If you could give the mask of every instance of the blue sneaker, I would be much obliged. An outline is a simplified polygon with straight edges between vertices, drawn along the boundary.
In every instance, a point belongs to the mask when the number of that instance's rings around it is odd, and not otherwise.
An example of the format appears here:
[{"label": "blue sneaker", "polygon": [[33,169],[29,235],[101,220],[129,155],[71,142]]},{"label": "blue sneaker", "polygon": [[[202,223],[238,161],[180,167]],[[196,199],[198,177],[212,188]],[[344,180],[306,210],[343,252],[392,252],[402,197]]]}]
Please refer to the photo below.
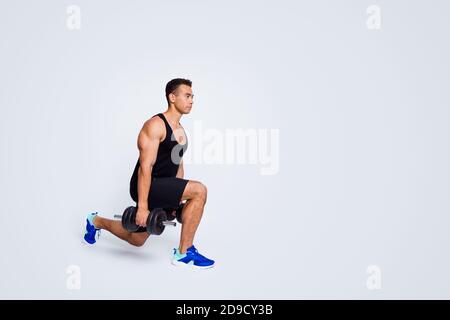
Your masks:
[{"label": "blue sneaker", "polygon": [[214,267],[215,261],[207,258],[199,253],[197,249],[193,245],[187,249],[186,253],[182,254],[178,251],[180,250],[174,248],[174,255],[172,259],[172,264],[176,266],[188,266],[194,268],[204,269]]},{"label": "blue sneaker", "polygon": [[86,222],[86,230],[84,236],[84,241],[89,244],[95,244],[98,239],[100,235],[101,230],[95,227],[93,221],[96,216],[97,216],[98,212],[94,212],[96,213],[91,213],[87,215]]}]

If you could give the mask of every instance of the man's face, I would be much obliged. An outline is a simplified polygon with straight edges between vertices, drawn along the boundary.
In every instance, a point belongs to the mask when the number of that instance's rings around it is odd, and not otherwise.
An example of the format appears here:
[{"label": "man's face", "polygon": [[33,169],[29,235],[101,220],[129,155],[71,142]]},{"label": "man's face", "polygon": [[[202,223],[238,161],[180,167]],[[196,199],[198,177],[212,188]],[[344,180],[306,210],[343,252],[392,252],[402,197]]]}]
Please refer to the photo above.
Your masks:
[{"label": "man's face", "polygon": [[183,114],[187,114],[191,111],[193,103],[193,98],[194,96],[192,92],[192,88],[186,85],[180,85],[175,91],[175,92],[171,94],[171,100],[175,106],[175,107],[179,112]]}]

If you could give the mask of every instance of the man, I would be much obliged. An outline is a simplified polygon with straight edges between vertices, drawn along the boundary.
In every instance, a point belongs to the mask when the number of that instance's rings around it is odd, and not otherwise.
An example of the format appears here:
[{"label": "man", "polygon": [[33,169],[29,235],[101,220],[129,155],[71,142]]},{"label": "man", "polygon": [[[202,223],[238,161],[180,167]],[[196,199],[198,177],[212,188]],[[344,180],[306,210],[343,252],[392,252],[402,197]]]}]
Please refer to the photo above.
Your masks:
[{"label": "man", "polygon": [[[179,266],[188,266],[196,268],[211,268],[215,262],[200,254],[193,244],[194,236],[201,219],[207,198],[207,190],[204,184],[197,181],[184,179],[184,171],[182,157],[187,148],[187,136],[179,121],[184,114],[189,114],[192,108],[193,101],[192,84],[190,80],[177,78],[168,82],[166,86],[166,97],[168,104],[168,108],[165,112],[155,115],[145,122],[139,134],[137,143],[140,154],[130,182],[130,195],[137,205],[136,223],[144,228],[150,210],[154,208],[177,208],[183,200],[187,200],[182,212],[182,224],[180,241],[178,249],[174,249],[172,264]],[[84,240],[91,245],[95,243],[101,229],[105,229],[131,244],[139,247],[143,245],[149,236],[148,232],[129,232],[122,227],[121,221],[108,219],[101,217],[96,213],[90,213],[87,217],[86,230]]]}]

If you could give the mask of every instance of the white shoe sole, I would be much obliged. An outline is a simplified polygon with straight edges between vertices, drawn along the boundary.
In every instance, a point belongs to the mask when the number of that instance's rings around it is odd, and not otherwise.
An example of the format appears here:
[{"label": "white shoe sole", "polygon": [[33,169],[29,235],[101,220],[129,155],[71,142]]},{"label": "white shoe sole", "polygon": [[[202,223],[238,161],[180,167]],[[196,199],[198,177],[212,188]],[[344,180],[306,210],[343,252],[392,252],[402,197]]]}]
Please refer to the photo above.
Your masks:
[{"label": "white shoe sole", "polygon": [[193,264],[189,264],[182,262],[180,262],[176,260],[172,260],[171,263],[173,265],[179,267],[187,267],[193,269],[208,269],[214,267],[215,264],[214,264],[207,266],[197,266]]},{"label": "white shoe sole", "polygon": [[86,246],[89,247],[90,247],[94,246],[97,242],[97,239],[96,242],[92,244],[88,242],[84,239],[84,232],[82,235],[81,243]]}]

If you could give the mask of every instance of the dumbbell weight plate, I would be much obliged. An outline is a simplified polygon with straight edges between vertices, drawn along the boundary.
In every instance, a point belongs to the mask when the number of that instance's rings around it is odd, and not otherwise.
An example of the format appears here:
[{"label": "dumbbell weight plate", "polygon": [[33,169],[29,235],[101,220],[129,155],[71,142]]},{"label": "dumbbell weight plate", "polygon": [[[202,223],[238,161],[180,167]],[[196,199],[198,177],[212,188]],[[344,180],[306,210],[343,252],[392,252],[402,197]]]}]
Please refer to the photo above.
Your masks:
[{"label": "dumbbell weight plate", "polygon": [[131,232],[134,232],[138,230],[139,226],[135,223],[135,219],[137,211],[136,207],[132,206],[126,208],[122,216],[122,224],[125,229]]},{"label": "dumbbell weight plate", "polygon": [[147,231],[151,234],[155,235],[159,235],[163,233],[165,227],[163,224],[164,221],[167,221],[167,216],[165,211],[161,209],[153,209],[151,212],[147,221]]},{"label": "dumbbell weight plate", "polygon": [[173,221],[176,217],[176,215],[174,214],[172,214],[172,212],[176,213],[176,209],[172,208],[168,208],[163,210],[166,212],[168,222],[169,221]]}]

